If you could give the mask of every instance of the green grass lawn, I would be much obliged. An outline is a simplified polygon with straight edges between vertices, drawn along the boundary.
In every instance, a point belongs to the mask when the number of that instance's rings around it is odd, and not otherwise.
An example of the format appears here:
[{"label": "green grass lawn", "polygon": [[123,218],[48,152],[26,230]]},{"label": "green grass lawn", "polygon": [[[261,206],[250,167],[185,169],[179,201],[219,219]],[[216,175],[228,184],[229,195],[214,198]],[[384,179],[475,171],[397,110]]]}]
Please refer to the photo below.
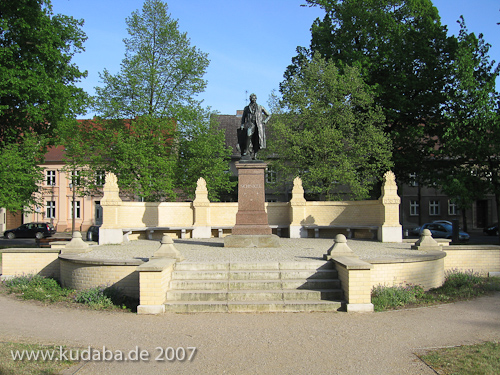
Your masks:
[{"label": "green grass lawn", "polygon": [[[62,371],[76,364],[76,361],[65,360],[65,356],[59,358],[58,354],[61,350],[59,346],[49,346],[34,344],[3,342],[0,345],[0,375],[47,375],[58,374]],[[29,361],[25,355],[38,355],[37,361],[32,356]],[[51,361],[48,357],[44,360],[40,357],[43,355],[53,356]],[[24,360],[19,360],[22,354]]]},{"label": "green grass lawn", "polygon": [[471,375],[496,375],[500,373],[500,343],[496,342],[486,342],[481,344],[438,349],[430,351],[418,357],[432,368],[438,374]]}]

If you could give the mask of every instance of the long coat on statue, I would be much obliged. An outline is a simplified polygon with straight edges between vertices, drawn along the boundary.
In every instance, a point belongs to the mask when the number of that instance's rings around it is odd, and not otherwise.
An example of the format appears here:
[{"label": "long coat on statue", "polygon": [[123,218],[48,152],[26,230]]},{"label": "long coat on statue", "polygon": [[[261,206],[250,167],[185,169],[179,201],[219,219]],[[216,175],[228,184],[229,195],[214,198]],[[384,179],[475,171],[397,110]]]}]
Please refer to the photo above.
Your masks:
[{"label": "long coat on statue", "polygon": [[[255,106],[247,105],[244,109],[242,117],[241,124],[244,125],[245,130],[252,129],[253,137],[252,135],[253,140],[254,152],[256,152],[260,149],[266,148],[266,139],[264,126],[265,122],[264,120],[270,116],[270,115],[264,107],[255,103]],[[257,142],[254,142],[255,130],[258,134],[258,144],[256,145]],[[256,150],[256,146],[259,148]]]}]

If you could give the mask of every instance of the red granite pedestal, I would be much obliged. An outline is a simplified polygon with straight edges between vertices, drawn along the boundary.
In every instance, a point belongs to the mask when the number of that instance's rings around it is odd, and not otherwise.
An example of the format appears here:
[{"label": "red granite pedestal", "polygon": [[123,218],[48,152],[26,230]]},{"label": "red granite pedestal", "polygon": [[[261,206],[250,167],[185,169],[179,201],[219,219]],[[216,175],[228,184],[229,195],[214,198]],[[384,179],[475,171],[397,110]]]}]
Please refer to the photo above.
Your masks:
[{"label": "red granite pedestal", "polygon": [[236,224],[232,230],[232,235],[225,237],[224,242],[224,247],[279,247],[279,236],[273,235],[268,223],[267,213],[265,210],[265,190],[264,177],[267,164],[261,161],[241,161],[236,163],[236,167],[238,171],[238,211],[236,215]]}]

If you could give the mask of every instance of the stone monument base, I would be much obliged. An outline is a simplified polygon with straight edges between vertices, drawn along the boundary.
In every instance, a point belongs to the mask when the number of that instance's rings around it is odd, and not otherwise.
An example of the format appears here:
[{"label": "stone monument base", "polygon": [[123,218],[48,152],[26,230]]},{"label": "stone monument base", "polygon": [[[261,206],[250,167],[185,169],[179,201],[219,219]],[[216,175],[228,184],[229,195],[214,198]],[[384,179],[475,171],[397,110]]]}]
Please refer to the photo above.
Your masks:
[{"label": "stone monument base", "polygon": [[247,235],[242,234],[238,235],[231,235],[224,237],[224,247],[241,248],[275,248],[280,247],[280,241],[278,236],[273,234],[269,235]]}]

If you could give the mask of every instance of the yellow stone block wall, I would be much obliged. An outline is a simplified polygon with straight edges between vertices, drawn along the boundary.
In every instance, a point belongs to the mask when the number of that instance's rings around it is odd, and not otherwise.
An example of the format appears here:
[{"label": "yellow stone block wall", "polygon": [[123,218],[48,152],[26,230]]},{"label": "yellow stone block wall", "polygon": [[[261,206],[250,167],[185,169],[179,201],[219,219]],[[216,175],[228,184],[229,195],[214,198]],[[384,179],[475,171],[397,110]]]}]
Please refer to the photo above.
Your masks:
[{"label": "yellow stone block wall", "polygon": [[168,226],[176,226],[180,227],[187,226],[192,226],[194,221],[193,203],[189,202],[164,202],[159,205],[158,211],[159,219],[159,227]]},{"label": "yellow stone block wall", "polygon": [[193,210],[191,202],[170,202],[166,203],[138,202],[123,202],[119,209],[118,218],[117,216],[118,227],[123,228],[161,227],[170,226],[193,226]]},{"label": "yellow stone block wall", "polygon": [[443,282],[444,268],[444,258],[420,262],[381,263],[374,263],[371,272],[371,282],[372,286],[376,286],[380,285],[389,286],[413,284],[421,285],[426,290],[441,286]]},{"label": "yellow stone block wall", "polygon": [[47,252],[40,252],[24,251],[21,249],[17,249],[17,252],[4,252],[2,255],[2,270],[1,274],[4,276],[10,276],[28,274],[37,274],[48,277],[59,279],[60,275],[59,268],[59,261],[58,257],[59,251]]},{"label": "yellow stone block wall", "polygon": [[341,264],[337,263],[336,268],[338,272],[338,276],[344,293],[344,299],[350,304],[367,304],[371,303],[371,291],[372,287],[370,275],[372,270],[368,269],[354,270],[348,268]]},{"label": "yellow stone block wall", "polygon": [[[375,226],[382,225],[381,218],[381,204],[377,201],[338,202],[307,202],[298,210],[294,211],[294,216],[300,213],[300,217],[293,217],[293,222],[297,224],[334,225],[350,225],[354,224]],[[117,228],[170,227],[189,227],[194,225],[194,208],[191,202],[165,202],[161,203],[123,202],[118,208],[117,219]],[[209,216],[207,221],[209,226],[216,227],[234,226],[239,204],[232,202],[210,202],[208,208]],[[268,215],[268,221],[270,225],[289,225],[291,221],[291,208],[288,202],[273,202],[265,204]]]},{"label": "yellow stone block wall", "polygon": [[378,201],[354,201],[352,202],[306,202],[304,217],[301,221],[301,224],[330,225],[350,225],[354,224],[365,225],[382,225],[380,213],[381,206]]},{"label": "yellow stone block wall", "polygon": [[140,305],[160,305],[166,302],[166,293],[168,289],[172,274],[173,266],[169,266],[160,272],[153,272],[149,271],[139,272],[140,276],[139,280],[140,284]]},{"label": "yellow stone block wall", "polygon": [[234,226],[236,223],[236,214],[238,210],[238,203],[229,202],[225,202],[215,203],[211,202],[210,205],[210,224],[212,227],[223,226]]},{"label": "yellow stone block wall", "polygon": [[497,249],[477,249],[459,249],[455,250],[451,247],[447,247],[445,251],[447,255],[444,259],[444,267],[445,271],[455,270],[466,271],[473,270],[471,271],[486,275],[490,272],[500,272],[500,247]]},{"label": "yellow stone block wall", "polygon": [[137,265],[95,265],[83,264],[71,261],[60,259],[61,281],[62,285],[71,289],[82,290],[92,288],[98,286],[113,286],[119,289],[126,295],[135,298],[139,298],[139,273],[136,271]]},{"label": "yellow stone block wall", "polygon": [[268,214],[268,225],[290,225],[289,217],[290,205],[286,202],[270,202],[266,204],[266,210]]}]

